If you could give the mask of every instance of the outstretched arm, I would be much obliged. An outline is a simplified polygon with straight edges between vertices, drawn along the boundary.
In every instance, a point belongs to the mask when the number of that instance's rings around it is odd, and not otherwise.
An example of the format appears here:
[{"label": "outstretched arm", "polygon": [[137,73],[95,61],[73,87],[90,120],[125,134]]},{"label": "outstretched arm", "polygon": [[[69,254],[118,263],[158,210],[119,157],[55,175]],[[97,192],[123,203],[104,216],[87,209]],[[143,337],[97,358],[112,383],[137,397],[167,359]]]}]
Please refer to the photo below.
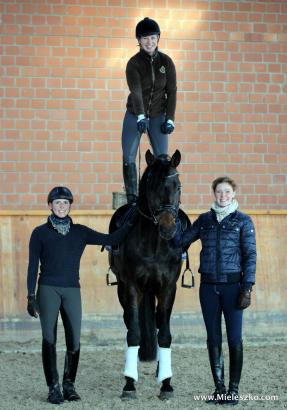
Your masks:
[{"label": "outstretched arm", "polygon": [[86,243],[93,245],[109,245],[111,246],[116,245],[123,241],[132,228],[134,222],[137,217],[137,213],[138,212],[134,211],[129,218],[124,224],[124,225],[112,233],[108,234],[101,233],[94,230],[90,228],[86,227]]},{"label": "outstretched arm", "polygon": [[174,238],[173,239],[174,244],[178,247],[182,247],[185,250],[189,248],[190,244],[194,242],[199,239],[199,219],[197,219],[194,223],[183,232],[182,233],[181,228],[182,227],[178,226],[177,232]]}]

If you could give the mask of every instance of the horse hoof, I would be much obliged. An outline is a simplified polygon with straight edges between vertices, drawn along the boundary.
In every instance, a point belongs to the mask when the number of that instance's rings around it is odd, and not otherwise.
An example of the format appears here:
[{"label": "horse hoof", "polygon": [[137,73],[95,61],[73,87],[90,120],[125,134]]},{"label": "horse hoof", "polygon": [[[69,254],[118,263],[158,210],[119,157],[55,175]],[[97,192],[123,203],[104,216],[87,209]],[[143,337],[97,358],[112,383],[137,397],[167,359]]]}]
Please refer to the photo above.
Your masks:
[{"label": "horse hoof", "polygon": [[137,390],[127,391],[123,390],[122,394],[121,395],[121,399],[124,400],[132,400],[137,398],[136,391]]},{"label": "horse hoof", "polygon": [[169,399],[173,398],[174,394],[173,391],[162,391],[161,389],[159,396],[158,396],[160,400],[165,401],[169,400]]}]

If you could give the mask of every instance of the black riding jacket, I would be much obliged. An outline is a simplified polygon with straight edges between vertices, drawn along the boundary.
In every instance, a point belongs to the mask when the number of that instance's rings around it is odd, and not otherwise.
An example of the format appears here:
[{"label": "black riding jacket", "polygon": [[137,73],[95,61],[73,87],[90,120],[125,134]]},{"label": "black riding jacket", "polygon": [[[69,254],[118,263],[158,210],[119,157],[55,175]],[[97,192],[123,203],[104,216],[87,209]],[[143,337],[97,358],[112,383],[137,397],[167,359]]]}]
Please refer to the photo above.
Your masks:
[{"label": "black riding jacket", "polygon": [[199,273],[201,273],[201,281],[209,283],[229,283],[227,282],[255,283],[256,263],[256,242],[254,225],[250,217],[242,212],[236,211],[230,214],[219,223],[213,210],[200,215],[198,219],[181,235],[176,235],[175,241],[177,245],[181,245],[185,250],[189,245],[199,239],[201,240],[202,248],[200,255],[200,260]]},{"label": "black riding jacket", "polygon": [[168,119],[174,120],[176,104],[176,94],[177,90],[176,79],[176,72],[174,64],[171,58],[162,52],[156,51],[155,55],[151,56],[142,49],[128,61],[126,69],[126,77],[130,92],[127,102],[127,110],[136,115],[144,114],[149,117],[154,117],[165,114]]}]

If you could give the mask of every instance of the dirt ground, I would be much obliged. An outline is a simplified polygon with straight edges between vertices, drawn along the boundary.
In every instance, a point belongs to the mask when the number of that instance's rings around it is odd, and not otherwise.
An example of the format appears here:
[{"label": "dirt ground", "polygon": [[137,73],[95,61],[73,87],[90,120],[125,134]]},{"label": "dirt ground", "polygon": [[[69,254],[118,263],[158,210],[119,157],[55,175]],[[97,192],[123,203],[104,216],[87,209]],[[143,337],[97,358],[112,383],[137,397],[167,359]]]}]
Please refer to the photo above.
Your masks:
[{"label": "dirt ground", "polygon": [[[66,402],[59,407],[65,409],[100,409],[104,410],[139,409],[153,409],[158,410],[165,409],[191,409],[212,408],[202,399],[197,401],[195,396],[210,394],[213,390],[206,350],[203,345],[199,347],[183,344],[174,344],[172,348],[174,398],[164,402],[158,399],[159,389],[155,377],[155,363],[139,363],[139,381],[137,385],[137,399],[129,401],[122,401],[120,396],[124,381],[122,373],[124,357],[124,347],[111,345],[103,347],[85,346],[85,340],[82,344],[82,350],[76,387],[83,400],[76,403]],[[286,358],[286,346],[283,342],[275,345],[257,345],[245,346],[244,366],[240,388],[240,393],[245,397],[236,408],[263,409],[282,409],[287,408],[286,375],[287,371]],[[0,409],[11,410],[27,409],[32,410],[59,408],[46,402],[47,392],[42,369],[39,345],[33,350],[32,344],[23,345],[16,342],[9,344],[10,348],[0,349],[1,381]],[[64,349],[60,349],[58,356],[58,362],[60,373],[62,373],[64,358]],[[226,369],[228,369],[228,358],[226,357]],[[270,396],[277,396],[274,401]]]}]

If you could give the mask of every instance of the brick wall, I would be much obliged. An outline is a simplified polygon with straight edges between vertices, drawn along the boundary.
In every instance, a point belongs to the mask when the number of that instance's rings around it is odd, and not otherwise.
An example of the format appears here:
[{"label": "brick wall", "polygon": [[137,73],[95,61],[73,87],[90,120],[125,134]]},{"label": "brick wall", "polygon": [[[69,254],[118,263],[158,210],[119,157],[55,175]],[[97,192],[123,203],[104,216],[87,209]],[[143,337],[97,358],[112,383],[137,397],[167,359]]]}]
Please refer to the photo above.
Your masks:
[{"label": "brick wall", "polygon": [[[224,174],[232,175],[239,184],[239,199],[243,208],[286,209],[287,125],[287,1],[132,0],[2,0],[1,5],[1,128],[1,209],[39,209],[45,206],[46,194],[53,185],[66,184],[76,193],[77,206],[82,209],[111,208],[112,191],[122,191],[121,158],[121,126],[128,92],[125,77],[126,62],[137,50],[134,29],[137,22],[146,16],[156,19],[162,28],[160,48],[174,59],[178,76],[178,102],[176,116],[176,131],[171,135],[170,152],[179,147],[183,157],[180,169],[183,188],[183,207],[190,209],[205,209],[211,201],[210,184],[215,177]],[[145,138],[141,148],[142,165],[144,169],[143,155],[148,145]]]}]

